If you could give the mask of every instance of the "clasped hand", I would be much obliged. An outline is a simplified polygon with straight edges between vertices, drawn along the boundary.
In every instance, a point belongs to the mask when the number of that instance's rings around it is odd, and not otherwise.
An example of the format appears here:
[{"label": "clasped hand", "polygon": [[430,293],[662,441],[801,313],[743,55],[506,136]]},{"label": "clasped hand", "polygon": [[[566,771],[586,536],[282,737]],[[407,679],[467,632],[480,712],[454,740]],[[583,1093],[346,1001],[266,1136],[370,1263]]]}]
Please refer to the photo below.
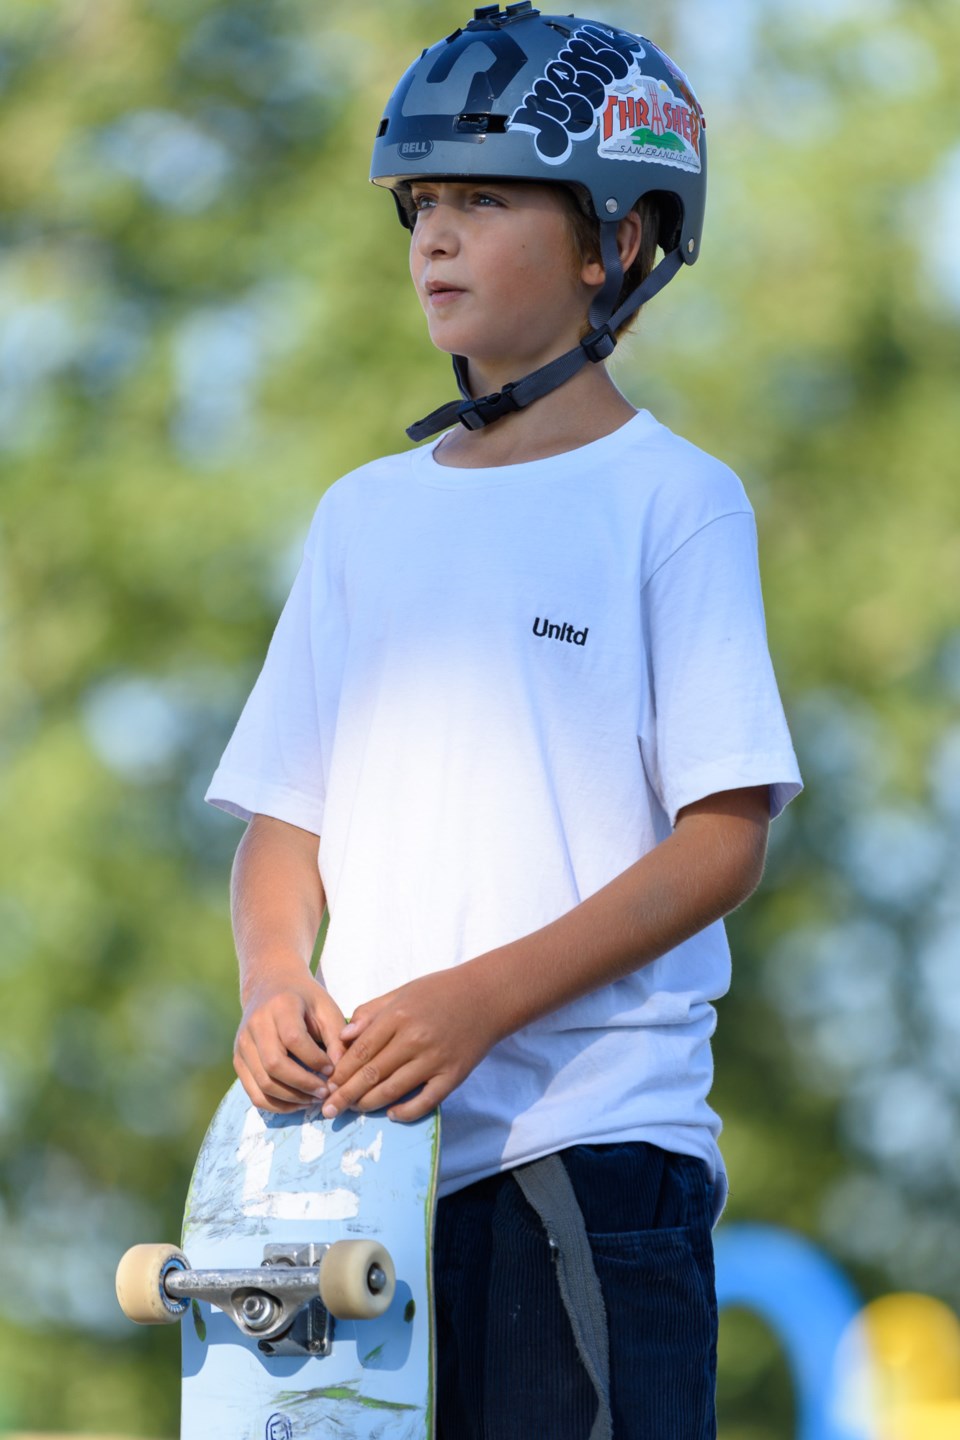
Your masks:
[{"label": "clasped hand", "polygon": [[487,1007],[480,1004],[463,966],[420,978],[358,1007],[348,1024],[326,990],[308,975],[300,985],[250,996],[238,1034],[234,1057],[236,1071],[255,1106],[284,1113],[322,1102],[323,1116],[331,1118],[345,1110],[369,1111],[386,1107],[392,1120],[413,1121],[430,1112],[465,1079],[500,1037]]}]

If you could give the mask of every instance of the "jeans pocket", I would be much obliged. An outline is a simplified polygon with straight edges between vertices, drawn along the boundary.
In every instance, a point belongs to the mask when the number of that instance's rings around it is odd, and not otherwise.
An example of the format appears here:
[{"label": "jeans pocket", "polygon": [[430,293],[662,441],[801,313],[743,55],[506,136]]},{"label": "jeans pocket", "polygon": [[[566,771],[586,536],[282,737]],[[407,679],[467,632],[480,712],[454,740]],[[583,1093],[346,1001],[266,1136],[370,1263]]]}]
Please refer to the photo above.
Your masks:
[{"label": "jeans pocket", "polygon": [[607,1311],[610,1346],[612,1398],[616,1436],[656,1439],[707,1440],[715,1434],[714,1401],[716,1369],[717,1314],[710,1241],[697,1227],[674,1227],[612,1234],[590,1234],[589,1239]]}]

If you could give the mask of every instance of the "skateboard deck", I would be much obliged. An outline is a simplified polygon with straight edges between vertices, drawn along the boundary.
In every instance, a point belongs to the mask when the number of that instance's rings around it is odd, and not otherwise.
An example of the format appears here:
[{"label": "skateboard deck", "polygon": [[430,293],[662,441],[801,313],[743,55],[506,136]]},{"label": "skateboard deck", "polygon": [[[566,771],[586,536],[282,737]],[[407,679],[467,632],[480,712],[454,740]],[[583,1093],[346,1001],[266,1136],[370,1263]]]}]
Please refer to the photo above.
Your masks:
[{"label": "skateboard deck", "polygon": [[436,1113],[410,1124],[391,1122],[383,1112],[324,1120],[318,1107],[285,1116],[255,1109],[237,1081],[223,1100],[201,1145],[185,1207],[182,1247],[133,1247],[118,1270],[118,1296],[126,1313],[136,1320],[182,1320],[182,1440],[293,1440],[329,1436],[349,1440],[428,1440],[433,1436],[433,1336],[432,1242],[440,1121]]}]

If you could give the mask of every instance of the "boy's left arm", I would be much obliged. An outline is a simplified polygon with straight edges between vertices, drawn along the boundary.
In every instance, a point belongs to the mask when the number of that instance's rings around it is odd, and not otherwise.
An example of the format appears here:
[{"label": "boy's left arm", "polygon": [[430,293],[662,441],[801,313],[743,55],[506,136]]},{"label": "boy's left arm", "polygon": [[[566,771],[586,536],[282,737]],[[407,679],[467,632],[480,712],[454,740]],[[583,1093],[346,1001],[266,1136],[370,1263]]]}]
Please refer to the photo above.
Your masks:
[{"label": "boy's left arm", "polygon": [[[349,1108],[365,1111],[389,1106],[391,1118],[409,1122],[427,1113],[459,1085],[498,1041],[545,1015],[644,966],[737,907],[754,891],[762,875],[770,813],[767,786],[716,793],[680,810],[673,833],[614,880],[555,921],[525,937],[446,970],[420,978],[360,1006],[340,1036],[349,1046],[330,1078],[331,1093],[322,1110],[327,1117]],[[404,1103],[396,1103],[419,1087],[419,1093]]]}]

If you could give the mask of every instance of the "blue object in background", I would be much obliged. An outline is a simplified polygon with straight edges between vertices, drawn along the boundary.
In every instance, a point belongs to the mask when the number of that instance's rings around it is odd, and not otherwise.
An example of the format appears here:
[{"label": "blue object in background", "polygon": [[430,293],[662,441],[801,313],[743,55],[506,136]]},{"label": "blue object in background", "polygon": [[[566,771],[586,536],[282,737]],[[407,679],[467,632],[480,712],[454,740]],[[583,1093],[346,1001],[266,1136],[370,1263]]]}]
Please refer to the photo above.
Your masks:
[{"label": "blue object in background", "polygon": [[[840,1385],[843,1378],[838,1365],[839,1342],[861,1309],[861,1300],[843,1272],[812,1243],[788,1231],[760,1224],[734,1224],[722,1227],[715,1236],[717,1296],[720,1307],[736,1305],[749,1309],[767,1323],[782,1345],[793,1379],[797,1403],[796,1440],[872,1440],[872,1431],[859,1425],[853,1429],[840,1413]],[[853,1361],[848,1333],[844,1349],[845,1361]]]}]

